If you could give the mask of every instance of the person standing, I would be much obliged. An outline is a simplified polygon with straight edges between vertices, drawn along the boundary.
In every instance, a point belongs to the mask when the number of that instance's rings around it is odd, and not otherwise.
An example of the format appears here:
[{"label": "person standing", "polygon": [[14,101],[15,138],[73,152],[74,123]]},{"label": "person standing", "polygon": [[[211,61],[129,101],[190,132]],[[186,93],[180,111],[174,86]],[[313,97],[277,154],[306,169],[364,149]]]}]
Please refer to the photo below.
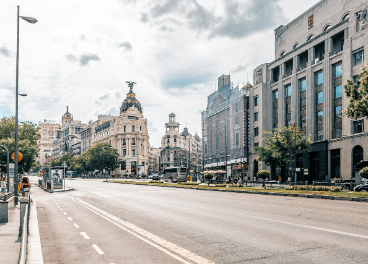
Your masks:
[{"label": "person standing", "polygon": [[6,191],[7,184],[6,186],[7,177],[5,176],[4,176],[3,177],[0,184],[1,189],[1,193],[5,193]]}]

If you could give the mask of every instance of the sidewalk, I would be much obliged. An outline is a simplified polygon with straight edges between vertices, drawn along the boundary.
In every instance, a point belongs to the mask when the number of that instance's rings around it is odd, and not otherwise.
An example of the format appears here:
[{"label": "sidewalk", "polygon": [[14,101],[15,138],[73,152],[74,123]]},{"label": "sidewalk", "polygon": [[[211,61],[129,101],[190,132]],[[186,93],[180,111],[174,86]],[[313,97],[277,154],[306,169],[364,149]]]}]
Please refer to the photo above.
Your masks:
[{"label": "sidewalk", "polygon": [[18,236],[19,232],[20,218],[20,204],[14,209],[12,214],[11,214],[7,223],[1,223],[0,226],[0,263],[13,264],[17,264],[19,260],[21,245],[22,240],[21,236]]}]

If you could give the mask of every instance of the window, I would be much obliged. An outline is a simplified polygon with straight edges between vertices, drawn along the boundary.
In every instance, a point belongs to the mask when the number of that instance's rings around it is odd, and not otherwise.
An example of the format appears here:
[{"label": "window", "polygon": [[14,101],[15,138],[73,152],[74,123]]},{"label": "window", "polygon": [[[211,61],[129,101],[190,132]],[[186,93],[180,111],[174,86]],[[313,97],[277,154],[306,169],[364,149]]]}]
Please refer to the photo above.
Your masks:
[{"label": "window", "polygon": [[319,85],[323,83],[323,72],[318,72],[320,73],[316,73],[316,85]]},{"label": "window", "polygon": [[323,92],[319,92],[318,94],[317,92],[317,104],[319,104],[323,103]]},{"label": "window", "polygon": [[258,106],[259,104],[259,98],[260,97],[256,96],[254,98],[254,106]]},{"label": "window", "polygon": [[286,85],[285,91],[286,89],[285,94],[286,92],[286,97],[292,96],[291,95],[291,86],[290,83],[287,87]]},{"label": "window", "polygon": [[335,78],[342,76],[342,64],[338,64],[340,65],[336,65],[335,68]]},{"label": "window", "polygon": [[239,102],[236,102],[235,105],[235,112],[239,112]]},{"label": "window", "polygon": [[126,132],[126,126],[124,124],[124,132]]},{"label": "window", "polygon": [[300,91],[305,91],[306,89],[306,79],[303,79],[299,81],[300,87]]},{"label": "window", "polygon": [[135,125],[132,125],[132,132],[135,132]]},{"label": "window", "polygon": [[360,50],[360,51],[353,53],[353,66],[360,64],[364,62],[364,50]]},{"label": "window", "polygon": [[131,141],[131,145],[136,145],[136,143],[135,138],[132,138]]},{"label": "window", "polygon": [[254,129],[254,136],[258,136],[259,134],[259,128],[257,127],[255,128]]},{"label": "window", "polygon": [[235,120],[235,124],[238,125],[239,125],[239,117],[236,117]]},{"label": "window", "polygon": [[126,149],[123,149],[123,156],[126,156]]},{"label": "window", "polygon": [[304,97],[300,99],[300,109],[306,109],[306,97]]},{"label": "window", "polygon": [[277,90],[273,92],[275,102],[277,99],[278,101],[278,91]]},{"label": "window", "polygon": [[140,125],[140,132],[142,130]]},{"label": "window", "polygon": [[255,112],[254,115],[254,121],[258,121],[258,112]]},{"label": "window", "polygon": [[318,122],[323,122],[323,111],[319,111],[317,114],[317,118]]},{"label": "window", "polygon": [[123,144],[125,147],[126,143],[126,138],[123,138]]},{"label": "window", "polygon": [[342,106],[339,106],[335,107],[335,118],[341,118],[342,112]]},{"label": "window", "polygon": [[364,131],[364,120],[356,120],[358,121],[353,121],[353,133],[360,133]]},{"label": "window", "polygon": [[339,98],[342,97],[342,85],[335,87],[335,98]]},{"label": "window", "polygon": [[254,147],[258,147],[259,145],[258,141],[257,143],[256,141],[254,144]]},{"label": "window", "polygon": [[132,156],[135,156],[135,149],[132,149],[131,154],[132,152]]},{"label": "window", "polygon": [[353,80],[355,84],[356,83],[359,87],[360,85],[360,80],[359,82],[360,76],[361,75],[355,75],[357,76],[353,76]]},{"label": "window", "polygon": [[239,137],[239,132],[236,132],[236,146],[239,146],[240,143],[239,140],[240,142]]}]

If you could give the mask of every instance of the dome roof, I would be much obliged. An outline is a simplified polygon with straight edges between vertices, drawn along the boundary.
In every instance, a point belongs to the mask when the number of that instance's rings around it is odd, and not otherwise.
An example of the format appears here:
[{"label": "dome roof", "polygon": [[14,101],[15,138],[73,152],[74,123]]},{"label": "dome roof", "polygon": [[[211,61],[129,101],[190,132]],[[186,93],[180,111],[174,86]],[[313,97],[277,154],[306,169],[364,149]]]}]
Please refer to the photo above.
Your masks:
[{"label": "dome roof", "polygon": [[140,102],[135,98],[135,94],[133,92],[129,92],[131,93],[128,93],[126,98],[123,102],[120,108],[120,113],[126,112],[129,108],[134,106],[135,107],[142,113],[142,108]]},{"label": "dome roof", "polygon": [[194,135],[194,137],[196,141],[200,141],[200,138],[197,133]]}]

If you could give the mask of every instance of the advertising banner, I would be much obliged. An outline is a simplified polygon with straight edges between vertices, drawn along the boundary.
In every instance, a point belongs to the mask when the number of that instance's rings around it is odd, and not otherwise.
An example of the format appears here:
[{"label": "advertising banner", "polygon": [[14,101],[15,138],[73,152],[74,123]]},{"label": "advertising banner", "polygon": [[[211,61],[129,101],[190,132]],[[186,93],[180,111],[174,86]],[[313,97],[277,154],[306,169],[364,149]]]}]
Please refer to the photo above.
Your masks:
[{"label": "advertising banner", "polygon": [[63,170],[61,169],[51,169],[51,174],[50,172],[51,179],[49,179],[53,181],[54,190],[55,189],[63,188],[63,179],[64,175],[63,174]]}]

